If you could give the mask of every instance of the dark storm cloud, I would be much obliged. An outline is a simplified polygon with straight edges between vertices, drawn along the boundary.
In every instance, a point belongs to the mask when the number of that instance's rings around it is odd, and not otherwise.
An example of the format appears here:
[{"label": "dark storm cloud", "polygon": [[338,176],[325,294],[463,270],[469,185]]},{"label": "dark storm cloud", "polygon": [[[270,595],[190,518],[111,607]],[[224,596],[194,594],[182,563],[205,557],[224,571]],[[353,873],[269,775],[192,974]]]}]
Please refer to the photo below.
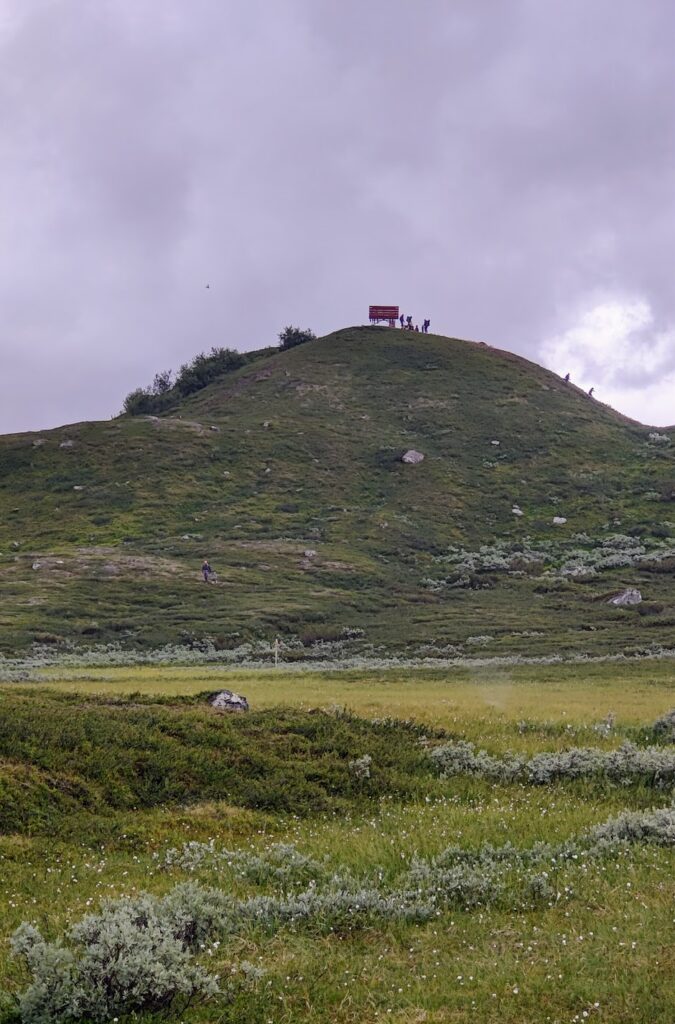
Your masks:
[{"label": "dark storm cloud", "polygon": [[0,356],[0,430],[23,429],[113,414],[128,390],[215,343],[250,348],[269,343],[289,321],[321,332],[364,320],[369,302],[396,302],[444,333],[489,340],[573,374],[619,408],[650,421],[675,422],[675,309],[670,278],[675,237],[673,190],[675,111],[671,50],[675,12],[667,0],[642,5],[614,0],[453,2],[264,0],[97,0],[6,0],[0,18]]}]

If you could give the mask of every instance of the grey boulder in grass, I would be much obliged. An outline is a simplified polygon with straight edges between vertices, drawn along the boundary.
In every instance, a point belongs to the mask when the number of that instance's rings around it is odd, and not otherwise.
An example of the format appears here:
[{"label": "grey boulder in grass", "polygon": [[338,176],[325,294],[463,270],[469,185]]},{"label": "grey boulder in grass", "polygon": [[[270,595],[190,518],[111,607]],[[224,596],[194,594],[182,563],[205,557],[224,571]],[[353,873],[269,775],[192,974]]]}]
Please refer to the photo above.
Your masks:
[{"label": "grey boulder in grass", "polygon": [[401,460],[404,463],[413,465],[421,463],[425,458],[424,454],[413,449],[407,451],[402,455]]},{"label": "grey boulder in grass", "polygon": [[244,712],[249,710],[249,705],[248,701],[245,697],[227,689],[223,689],[212,694],[207,698],[210,705],[216,710],[226,712]]},{"label": "grey boulder in grass", "polygon": [[610,598],[608,603],[612,605],[619,606],[635,605],[642,602],[642,596],[640,591],[636,588],[626,588],[626,589]]}]

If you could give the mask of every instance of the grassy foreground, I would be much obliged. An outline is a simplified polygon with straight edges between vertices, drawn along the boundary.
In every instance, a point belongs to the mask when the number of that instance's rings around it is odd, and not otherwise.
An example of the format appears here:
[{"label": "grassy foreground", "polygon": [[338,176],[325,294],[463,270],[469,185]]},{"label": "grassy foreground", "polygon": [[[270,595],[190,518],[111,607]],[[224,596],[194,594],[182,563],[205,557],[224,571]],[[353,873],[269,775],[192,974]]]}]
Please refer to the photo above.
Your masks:
[{"label": "grassy foreground", "polygon": [[[228,892],[235,899],[297,891],[312,874],[295,877],[293,855],[279,875],[265,867],[283,842],[318,864],[390,891],[399,891],[414,856],[430,862],[452,844],[474,853],[486,844],[529,850],[536,842],[565,843],[624,811],[668,807],[672,794],[645,775],[620,784],[600,776],[535,786],[460,773],[444,779],[430,769],[427,753],[435,744],[466,738],[495,755],[592,747],[608,751],[629,740],[642,748],[653,741],[646,727],[675,704],[675,663],[642,661],[630,665],[542,666],[518,669],[315,674],[228,672],[210,668],[60,669],[44,673],[39,685],[6,685],[0,689],[0,812],[6,815],[0,840],[1,988],[11,994],[27,988],[28,974],[3,942],[23,920],[33,921],[52,939],[108,898],[145,891],[161,895],[188,878]],[[185,1008],[179,1000],[168,1012],[169,1021],[202,1022],[416,1022],[610,1022],[671,1024],[675,1016],[674,958],[675,857],[672,847],[639,843],[549,866],[546,890],[536,900],[517,871],[497,898],[446,900],[431,919],[417,923],[396,915],[292,921],[272,930],[253,924],[226,938],[211,937],[197,959],[220,977],[222,994]],[[254,711],[237,719],[214,716],[196,695],[225,685],[247,695]],[[206,844],[198,862],[166,854],[188,842]],[[246,871],[217,856],[222,848],[249,858]],[[372,758],[369,775],[352,766],[366,755]],[[10,996],[0,1019],[18,1019]],[[124,1019],[155,1020],[144,1013]],[[410,720],[420,726],[377,720]]]}]

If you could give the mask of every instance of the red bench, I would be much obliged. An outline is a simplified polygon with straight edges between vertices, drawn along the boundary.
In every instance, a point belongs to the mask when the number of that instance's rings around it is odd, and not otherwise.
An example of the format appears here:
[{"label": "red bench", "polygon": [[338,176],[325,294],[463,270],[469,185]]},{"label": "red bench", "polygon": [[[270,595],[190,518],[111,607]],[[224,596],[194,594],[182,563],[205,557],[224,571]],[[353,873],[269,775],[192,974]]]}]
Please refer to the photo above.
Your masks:
[{"label": "red bench", "polygon": [[389,327],[394,327],[399,317],[399,306],[387,306],[371,305],[369,308],[369,319],[371,323],[376,323],[382,321],[388,321]]}]

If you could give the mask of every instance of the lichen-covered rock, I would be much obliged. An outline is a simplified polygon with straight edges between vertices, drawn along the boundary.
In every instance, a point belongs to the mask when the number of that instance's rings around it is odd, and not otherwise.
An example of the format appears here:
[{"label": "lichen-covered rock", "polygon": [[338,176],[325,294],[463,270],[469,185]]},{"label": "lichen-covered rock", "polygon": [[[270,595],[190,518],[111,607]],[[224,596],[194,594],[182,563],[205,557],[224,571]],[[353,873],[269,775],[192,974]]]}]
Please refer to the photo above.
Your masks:
[{"label": "lichen-covered rock", "polygon": [[208,697],[209,704],[216,710],[228,712],[241,712],[249,710],[249,704],[245,697],[227,689],[223,689],[212,694]]},{"label": "lichen-covered rock", "polygon": [[421,463],[425,458],[424,454],[415,450],[408,450],[402,455],[401,459],[402,463],[415,465]]}]

